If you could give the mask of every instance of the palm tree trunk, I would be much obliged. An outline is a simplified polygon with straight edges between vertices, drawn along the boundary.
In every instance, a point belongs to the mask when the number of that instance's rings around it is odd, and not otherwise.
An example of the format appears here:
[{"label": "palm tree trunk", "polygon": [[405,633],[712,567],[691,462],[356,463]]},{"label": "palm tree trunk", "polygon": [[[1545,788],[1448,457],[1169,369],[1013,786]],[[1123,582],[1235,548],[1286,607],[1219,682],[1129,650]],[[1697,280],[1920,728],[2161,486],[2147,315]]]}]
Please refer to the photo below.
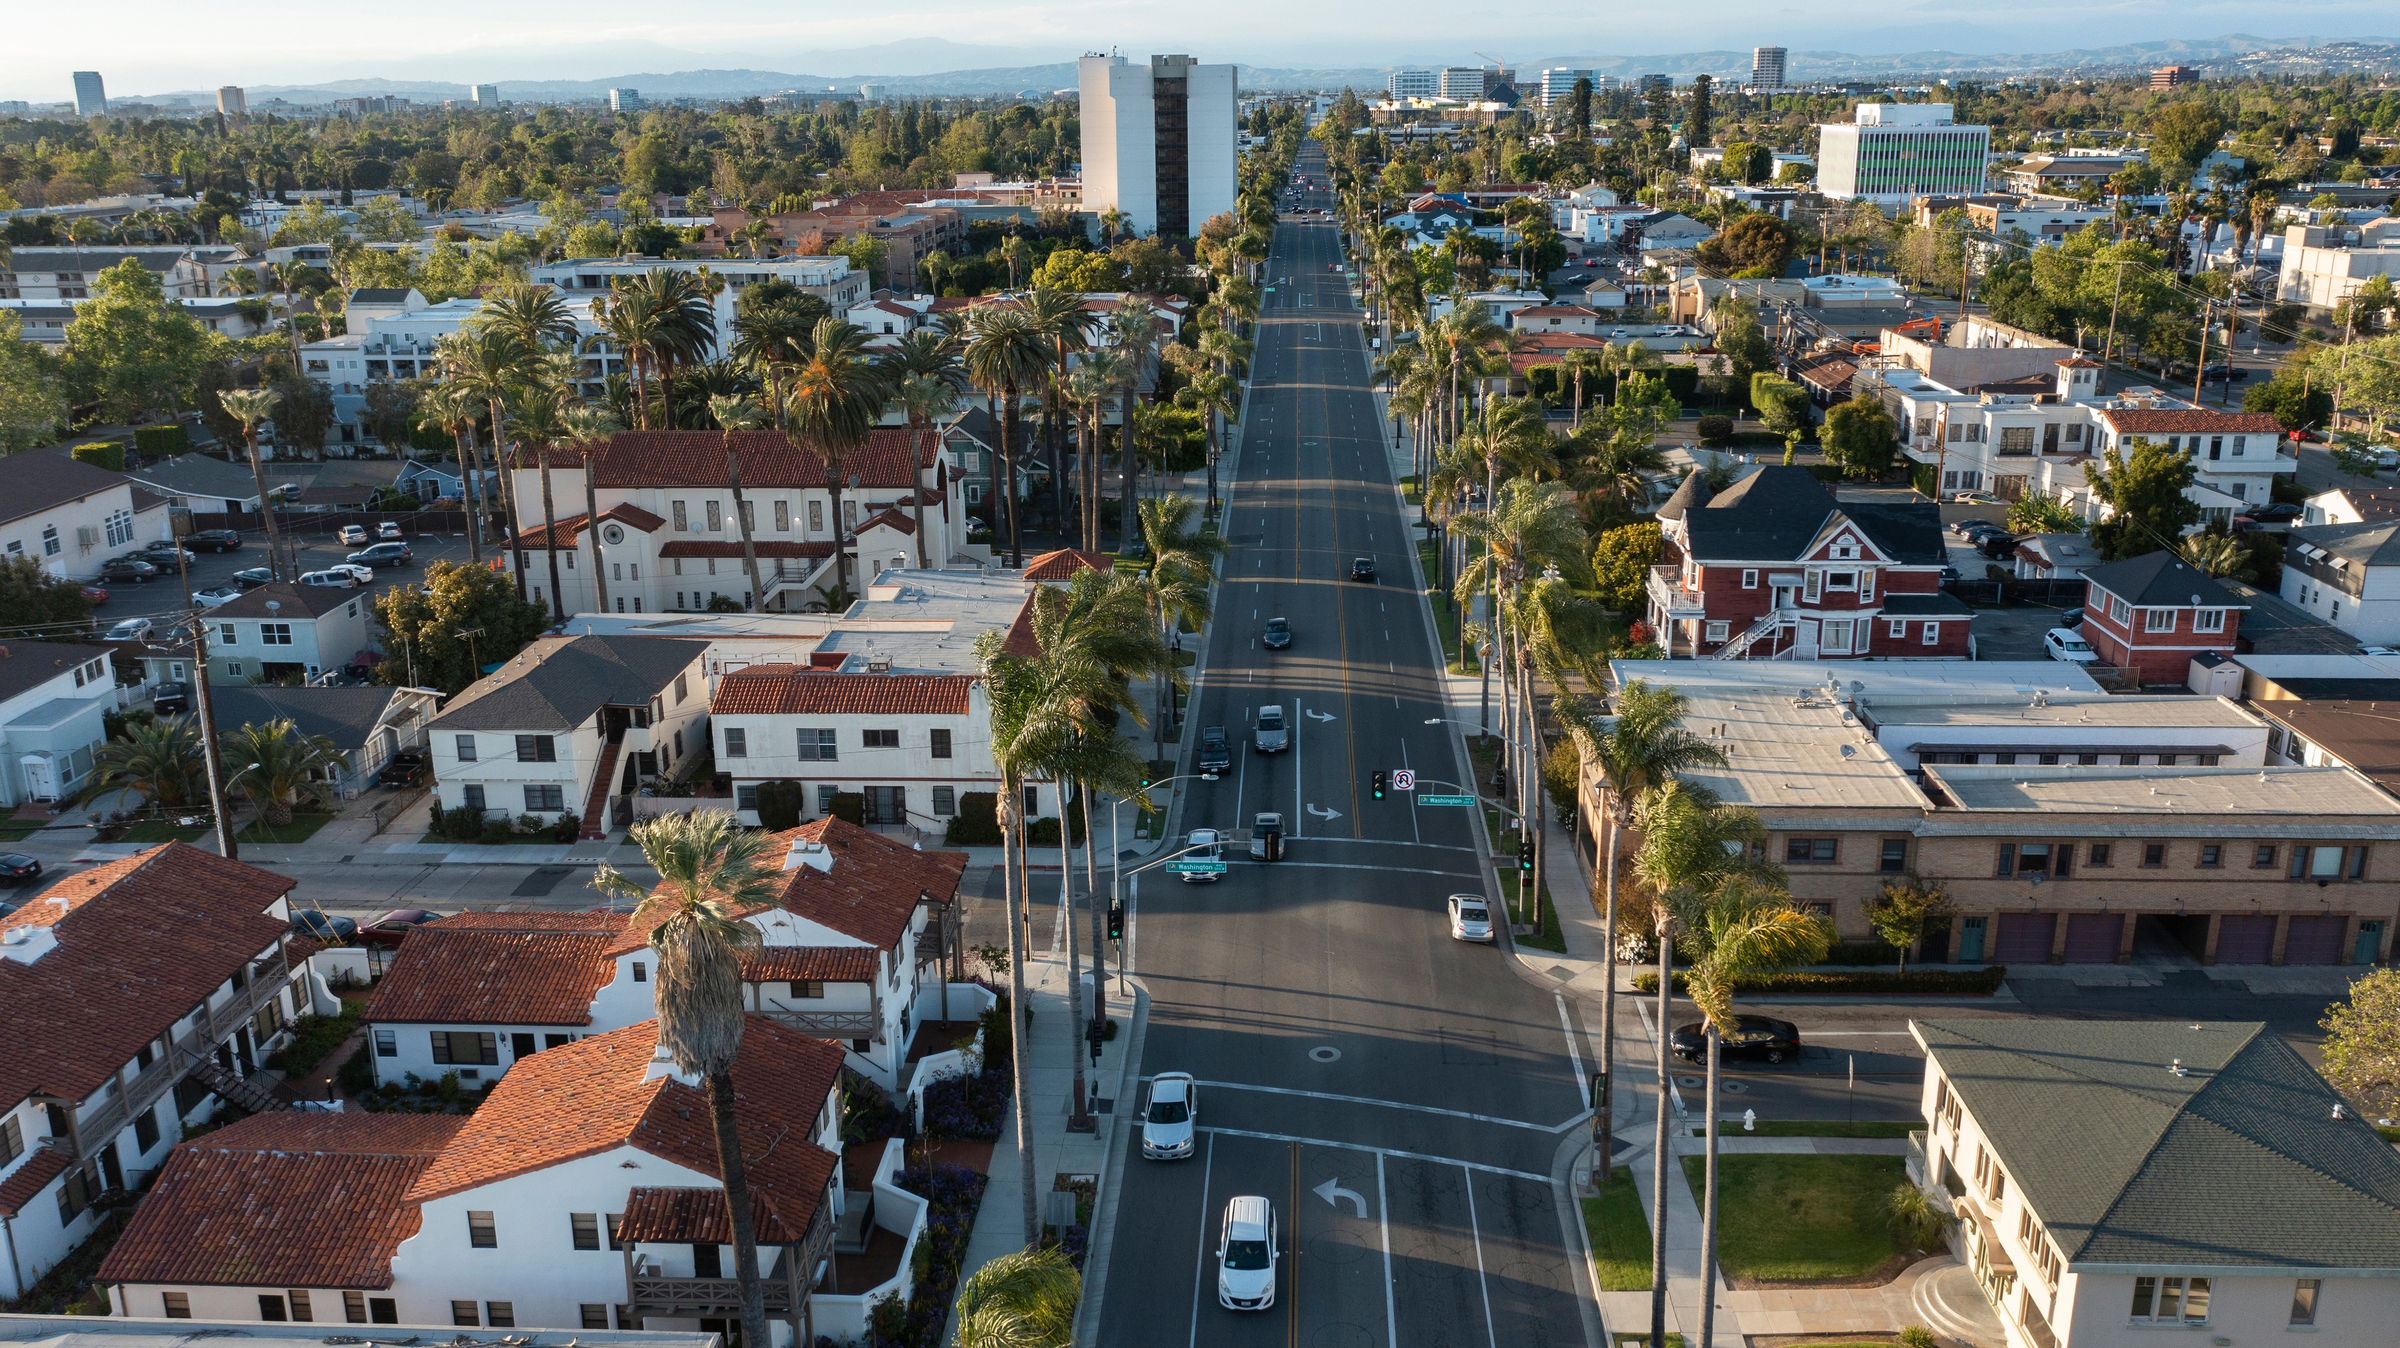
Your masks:
[{"label": "palm tree trunk", "polygon": [[1106,965],[1105,944],[1106,935],[1103,906],[1099,901],[1096,880],[1096,837],[1091,818],[1091,792],[1087,790],[1079,795],[1084,825],[1084,848],[1086,863],[1086,902],[1090,915],[1093,980],[1092,1026],[1096,1030],[1105,1031],[1107,1019]]},{"label": "palm tree trunk", "polygon": [[827,453],[827,465],[835,556],[835,588],[837,597],[846,595],[847,542],[843,518],[843,482],[841,457],[829,449]]},{"label": "palm tree trunk", "polygon": [[468,509],[468,548],[471,565],[479,565],[481,560],[481,534],[482,521],[480,484],[478,480],[480,469],[480,452],[473,452],[471,464],[472,421],[460,423],[454,430],[458,459],[462,472],[462,502]]},{"label": "palm tree trunk", "polygon": [[1011,995],[1011,1049],[1016,1132],[1021,1176],[1022,1227],[1025,1249],[1038,1246],[1042,1233],[1035,1179],[1037,1173],[1032,1128],[1026,1016],[1027,1000],[1025,962],[1029,954],[1025,928],[1025,896],[1012,863],[1011,844],[1019,838],[1018,817],[1020,809],[1021,783],[1004,778],[999,812],[1003,835],[1003,885],[1009,932]]},{"label": "palm tree trunk", "polygon": [[1119,450],[1121,473],[1121,546],[1139,537],[1137,497],[1138,489],[1138,462],[1135,431],[1136,413],[1136,389],[1129,381],[1122,399]]},{"label": "palm tree trunk", "polygon": [[587,443],[582,450],[582,473],[586,507],[586,529],[590,542],[593,579],[598,607],[603,614],[609,610],[606,569],[601,552],[600,522],[597,510],[592,451]]},{"label": "palm tree trunk", "polygon": [[1016,429],[1018,394],[1013,384],[1004,389],[1005,404],[999,424],[1002,463],[1005,479],[1002,499],[1006,518],[1006,526],[1012,567],[1021,568],[1023,559],[1019,512],[1014,490],[1018,476],[1017,465]]},{"label": "palm tree trunk", "polygon": [[913,513],[914,517],[917,561],[920,569],[930,569],[930,564],[927,545],[924,494],[927,489],[919,476],[923,470],[918,466],[921,460],[921,438],[920,419],[911,415],[911,465]]},{"label": "palm tree trunk", "polygon": [[1533,846],[1533,872],[1527,898],[1536,938],[1543,932],[1543,902],[1545,891],[1547,836],[1547,816],[1540,770],[1540,743],[1534,703],[1534,674],[1528,661],[1524,676],[1524,722],[1527,764],[1525,774],[1526,815]]},{"label": "palm tree trunk", "polygon": [[1599,1052],[1600,1094],[1595,1106],[1599,1116],[1600,1132],[1613,1135],[1614,1039],[1616,1008],[1618,827],[1615,808],[1607,801],[1604,786],[1603,809],[1605,860],[1603,868],[1605,895],[1602,903],[1606,982],[1601,1004],[1601,1044]]},{"label": "palm tree trunk", "polygon": [[[1069,782],[1062,776],[1056,785],[1059,789],[1062,908],[1058,919],[1064,928],[1063,937],[1068,960],[1069,991],[1073,1013],[1067,1020],[1073,1087],[1068,1128],[1070,1132],[1092,1131],[1097,1127],[1089,1109],[1083,1038],[1086,1024],[1081,986],[1080,945],[1075,931],[1068,801]],[[1098,952],[1095,945],[1095,982],[1097,982]]]},{"label": "palm tree trunk", "polygon": [[732,432],[726,431],[724,437],[728,480],[737,524],[741,537],[746,573],[750,587],[751,604],[744,606],[764,611],[766,597],[758,563],[750,514],[743,493],[740,474],[739,457],[734,446]]},{"label": "palm tree trunk", "polygon": [[1669,1144],[1672,972],[1672,928],[1662,919],[1657,930],[1658,946],[1659,1002],[1656,1033],[1657,1099],[1653,1161],[1652,1270],[1650,1344],[1665,1345],[1667,1296],[1666,1231],[1668,1188],[1672,1168]]},{"label": "palm tree trunk", "polygon": [[1058,383],[1066,374],[1068,354],[1062,347],[1056,354],[1056,364],[1044,392],[1045,438],[1048,443],[1054,515],[1057,529],[1064,536],[1066,525],[1065,435],[1059,422],[1060,404]]},{"label": "palm tree trunk", "polygon": [[259,494],[260,512],[268,540],[268,552],[271,570],[281,572],[281,535],[266,482],[259,450],[256,423],[245,425],[245,439],[256,488]]},{"label": "palm tree trunk", "polygon": [[505,516],[509,543],[514,555],[515,586],[520,602],[528,598],[526,571],[528,565],[512,472],[506,461],[505,423],[501,400],[495,396],[490,402],[496,482]]},{"label": "palm tree trunk", "polygon": [[705,1080],[714,1125],[726,1198],[733,1232],[744,1344],[763,1347],[771,1343],[759,1270],[755,1226],[744,1158],[735,1119],[735,1089],[729,1069],[708,1074]]},{"label": "palm tree trunk", "polygon": [[1705,1096],[1706,1139],[1702,1239],[1703,1250],[1701,1316],[1696,1348],[1712,1348],[1714,1297],[1717,1267],[1718,1161],[1721,1121],[1719,1109],[1719,1072],[1720,1030],[1712,1018],[1706,1026],[1705,1049],[1707,1056]]},{"label": "palm tree trunk", "polygon": [[548,443],[537,444],[537,459],[540,477],[545,537],[545,547],[551,586],[551,618],[554,623],[563,621],[565,617],[555,525],[555,517]]}]

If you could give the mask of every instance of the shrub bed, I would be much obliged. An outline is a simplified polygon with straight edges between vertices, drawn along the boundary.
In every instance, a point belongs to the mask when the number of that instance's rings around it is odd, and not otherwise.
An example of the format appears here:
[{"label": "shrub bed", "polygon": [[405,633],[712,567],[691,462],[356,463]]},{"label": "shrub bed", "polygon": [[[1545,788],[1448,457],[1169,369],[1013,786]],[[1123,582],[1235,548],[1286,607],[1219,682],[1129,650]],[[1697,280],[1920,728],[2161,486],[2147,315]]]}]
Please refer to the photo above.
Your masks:
[{"label": "shrub bed", "polygon": [[[877,1314],[870,1326],[867,1348],[936,1348],[943,1340],[947,1314],[956,1295],[959,1272],[986,1185],[986,1177],[966,1167],[946,1162],[902,1168],[893,1178],[894,1186],[928,1200],[927,1229],[913,1259],[914,1293],[902,1315]],[[831,1339],[820,1336],[816,1343],[831,1348]]]},{"label": "shrub bed", "polygon": [[[2006,977],[2006,966],[1995,966],[1969,971],[1934,970],[1833,972],[1807,971],[1738,979],[1735,988],[1736,995],[1784,994],[1791,995],[1991,995]],[[1636,989],[1655,994],[1659,983],[1655,971],[1636,975]],[[1680,993],[1686,990],[1684,975],[1679,969],[1675,975],[1675,989]]]},{"label": "shrub bed", "polygon": [[934,1082],[924,1090],[925,1129],[929,1136],[962,1140],[993,1141],[1000,1137],[1010,1096],[1010,1077],[1006,1067],[991,1067],[976,1075],[961,1074]]}]

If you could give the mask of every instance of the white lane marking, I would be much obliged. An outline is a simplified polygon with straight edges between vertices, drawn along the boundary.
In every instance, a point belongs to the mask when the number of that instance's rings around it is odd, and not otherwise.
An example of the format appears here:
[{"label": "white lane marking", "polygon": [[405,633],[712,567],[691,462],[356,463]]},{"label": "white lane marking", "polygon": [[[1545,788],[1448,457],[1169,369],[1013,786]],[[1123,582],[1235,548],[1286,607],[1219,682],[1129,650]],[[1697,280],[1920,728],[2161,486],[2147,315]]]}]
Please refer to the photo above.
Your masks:
[{"label": "white lane marking", "polygon": [[1209,1208],[1209,1178],[1213,1168],[1213,1139],[1212,1135],[1204,1160],[1203,1196],[1201,1205],[1198,1249],[1196,1259],[1193,1306],[1189,1339],[1190,1348],[1197,1348],[1197,1321],[1202,1293],[1205,1283],[1205,1266],[1208,1250],[1206,1237],[1210,1219]]},{"label": "white lane marking", "polygon": [[[1315,840],[1321,843],[1365,844],[1380,847],[1403,846],[1420,846],[1437,850],[1473,852],[1474,848],[1457,845],[1414,843],[1403,843],[1395,840],[1328,837]],[[1375,868],[1380,869],[1408,869],[1404,868]]]},{"label": "white lane marking", "polygon": [[1479,1226],[1472,1191],[1473,1175],[1471,1171],[1466,1176],[1465,1188],[1470,1218],[1470,1229],[1475,1249],[1478,1268],[1479,1289],[1481,1289],[1487,1328],[1487,1339],[1493,1348],[1497,1348],[1496,1331],[1494,1327],[1483,1255],[1481,1248]]},{"label": "white lane marking", "polygon": [[1340,1198],[1348,1198],[1355,1206],[1357,1218],[1364,1220],[1366,1216],[1366,1202],[1363,1195],[1341,1186],[1337,1176],[1310,1191],[1325,1201],[1338,1212]]},{"label": "white lane marking", "polygon": [[1386,1195],[1384,1153],[1378,1152],[1376,1156],[1376,1180],[1385,1280],[1384,1297],[1386,1305],[1387,1337],[1390,1348],[1397,1348],[1397,1328],[1394,1307],[1394,1290],[1389,1235],[1388,1202]]},{"label": "white lane marking", "polygon": [[1562,1028],[1565,1032],[1571,1060],[1578,1085],[1578,1100],[1590,1101],[1591,1097],[1590,1087],[1577,1045],[1572,1022],[1562,994],[1554,993]]},{"label": "white lane marking", "polygon": [[1367,1105],[1454,1117],[1471,1121],[1549,1134],[1564,1132],[1588,1118],[1588,1110],[1559,1125],[1551,1126],[1441,1107],[1418,1105],[1351,1095],[1253,1084],[1215,1081],[1203,1081],[1196,1084],[1212,1089],[1263,1093],[1313,1099],[1335,1103]]},{"label": "white lane marking", "polygon": [[1293,821],[1293,840],[1303,839],[1306,818],[1303,795],[1304,734],[1306,715],[1301,701],[1296,694],[1294,702],[1295,716],[1290,724],[1289,738],[1293,746],[1295,761],[1295,806],[1301,808],[1296,811]]}]

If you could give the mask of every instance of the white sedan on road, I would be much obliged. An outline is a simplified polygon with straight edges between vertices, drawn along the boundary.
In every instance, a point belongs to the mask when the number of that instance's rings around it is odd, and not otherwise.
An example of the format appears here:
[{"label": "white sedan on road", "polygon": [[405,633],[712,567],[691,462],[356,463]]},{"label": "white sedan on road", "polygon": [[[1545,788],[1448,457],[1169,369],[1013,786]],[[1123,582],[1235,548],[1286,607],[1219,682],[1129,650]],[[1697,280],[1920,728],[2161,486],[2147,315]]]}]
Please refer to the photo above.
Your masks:
[{"label": "white sedan on road", "polygon": [[[1222,834],[1212,829],[1196,829],[1188,836],[1187,847],[1194,850],[1187,850],[1181,859],[1188,861],[1223,861]],[[1179,877],[1186,883],[1213,883],[1223,878],[1223,872],[1201,873],[1183,872]]]},{"label": "white sedan on road", "polygon": [[1196,1081],[1189,1073],[1168,1072],[1159,1074],[1153,1079],[1142,1118],[1142,1154],[1147,1159],[1187,1159],[1194,1155],[1198,1106]]},{"label": "white sedan on road", "polygon": [[1485,897],[1479,894],[1455,894],[1448,897],[1447,906],[1450,933],[1455,940],[1487,943],[1494,940],[1494,931]]}]

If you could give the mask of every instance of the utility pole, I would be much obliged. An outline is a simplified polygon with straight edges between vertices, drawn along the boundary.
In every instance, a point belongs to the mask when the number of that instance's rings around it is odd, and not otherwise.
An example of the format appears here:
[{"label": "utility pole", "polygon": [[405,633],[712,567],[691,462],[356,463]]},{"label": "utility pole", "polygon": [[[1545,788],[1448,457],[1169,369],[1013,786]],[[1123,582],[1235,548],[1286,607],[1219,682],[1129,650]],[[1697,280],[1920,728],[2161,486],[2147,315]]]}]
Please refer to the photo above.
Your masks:
[{"label": "utility pole", "polygon": [[2213,313],[2213,301],[2204,301],[2203,315],[2200,324],[2200,336],[2199,359],[2195,374],[2193,401],[2196,407],[2201,404],[2205,379],[2210,317]]},{"label": "utility pole", "polygon": [[237,859],[238,846],[227,806],[224,778],[214,718],[208,670],[205,617],[193,607],[189,582],[188,552],[181,544],[190,531],[190,513],[171,514],[171,526],[178,550],[178,567],[184,594],[184,606],[193,636],[192,686],[202,741],[205,773],[220,852],[226,859]]},{"label": "utility pole", "polygon": [[2112,294],[2111,315],[2107,338],[2105,343],[2103,360],[2104,364],[2113,359],[2113,344],[2118,312],[2118,304],[2121,296],[2123,268],[2130,259],[2120,259],[2116,263],[2117,270],[2115,284]]}]

